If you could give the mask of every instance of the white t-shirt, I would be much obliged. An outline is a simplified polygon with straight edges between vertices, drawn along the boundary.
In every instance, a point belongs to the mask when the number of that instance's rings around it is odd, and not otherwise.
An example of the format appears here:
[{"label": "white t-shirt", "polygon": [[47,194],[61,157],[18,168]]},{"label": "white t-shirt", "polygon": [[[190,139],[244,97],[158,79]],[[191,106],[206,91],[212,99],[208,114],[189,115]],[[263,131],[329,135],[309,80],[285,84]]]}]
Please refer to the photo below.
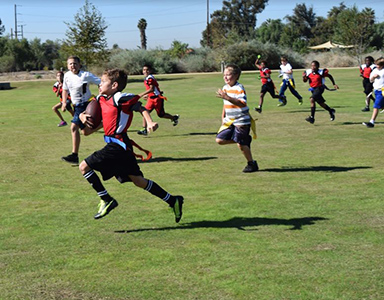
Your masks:
[{"label": "white t-shirt", "polygon": [[379,77],[375,78],[373,82],[373,86],[374,90],[378,90],[384,88],[384,69],[383,67],[380,71],[378,68],[376,68],[371,72],[370,77],[371,83],[372,81],[372,76],[375,74],[379,74]]},{"label": "white t-shirt", "polygon": [[63,89],[69,91],[71,98],[72,104],[76,105],[80,103],[87,102],[90,98],[92,94],[89,88],[89,84],[91,83],[99,85],[101,81],[101,79],[89,72],[81,70],[78,74],[75,74],[70,71],[65,73],[63,83]]},{"label": "white t-shirt", "polygon": [[293,78],[293,77],[292,73],[289,74],[285,72],[292,71],[292,66],[288,63],[285,65],[280,65],[280,69],[281,69],[280,73],[283,75],[283,79],[284,79],[288,80]]}]

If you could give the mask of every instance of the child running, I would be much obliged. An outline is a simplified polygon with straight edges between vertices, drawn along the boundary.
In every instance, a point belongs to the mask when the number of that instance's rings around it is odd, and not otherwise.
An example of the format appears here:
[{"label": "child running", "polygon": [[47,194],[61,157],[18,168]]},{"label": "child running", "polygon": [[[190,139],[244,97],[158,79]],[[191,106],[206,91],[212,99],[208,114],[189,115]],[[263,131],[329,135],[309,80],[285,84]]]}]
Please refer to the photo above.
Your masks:
[{"label": "child running", "polygon": [[362,84],[363,84],[364,92],[366,96],[365,101],[365,106],[362,110],[363,112],[370,111],[370,100],[375,100],[375,99],[372,94],[373,94],[373,85],[371,81],[370,80],[370,75],[372,71],[377,67],[374,63],[374,59],[372,56],[368,56],[366,57],[365,58],[365,64],[360,65],[360,75],[363,79]]},{"label": "child running", "polygon": [[377,117],[379,109],[382,109],[384,106],[384,95],[383,97],[384,89],[384,58],[382,57],[378,59],[375,61],[377,67],[371,72],[370,77],[370,81],[373,82],[373,86],[375,97],[375,101],[373,106],[373,110],[371,118],[372,119],[368,122],[363,122],[363,126],[364,125],[369,128],[373,128],[375,125],[375,121]]},{"label": "child running", "polygon": [[131,124],[134,111],[142,113],[143,117],[145,118],[148,132],[155,131],[159,125],[152,120],[148,111],[138,101],[144,93],[137,95],[122,93],[127,83],[127,75],[122,69],[104,70],[99,87],[99,95],[96,100],[100,103],[102,115],[102,125],[95,129],[90,129],[91,121],[88,115],[84,112],[80,114],[80,120],[87,126],[81,131],[87,136],[103,126],[105,134],[104,139],[107,144],[104,148],[93,153],[80,163],[79,168],[83,176],[91,185],[101,199],[98,212],[93,218],[98,219],[103,218],[118,206],[118,202],[107,192],[98,176],[94,171],[95,170],[101,173],[103,180],[108,180],[114,176],[120,183],[132,181],[138,187],[142,188],[161,199],[171,207],[175,215],[175,220],[178,224],[182,216],[183,197],[171,195],[163,189],[154,181],[144,178],[135,158],[130,140],[127,134],[127,130]]},{"label": "child running", "polygon": [[[163,92],[160,90],[158,82],[152,74],[152,67],[149,65],[144,65],[142,72],[145,77],[144,82],[146,88],[146,92],[142,94],[146,100],[147,98],[147,103],[144,107],[150,112],[155,109],[156,113],[157,113],[158,117],[167,119],[171,120],[174,126],[178,125],[179,115],[172,115],[165,112],[164,107],[164,101],[166,98],[162,96]],[[147,135],[146,121],[143,117],[143,128],[136,133],[143,135]]]},{"label": "child running", "polygon": [[283,106],[286,105],[286,100],[285,96],[281,97],[278,95],[276,95],[276,88],[271,77],[271,71],[267,66],[267,64],[265,60],[260,61],[260,64],[259,62],[260,58],[260,54],[255,61],[255,65],[260,71],[260,77],[262,84],[260,95],[259,105],[255,110],[259,113],[263,112],[262,111],[262,106],[264,101],[264,97],[267,92],[270,94],[272,98],[277,99],[278,99],[282,102]]},{"label": "child running", "polygon": [[286,89],[289,88],[290,91],[298,100],[299,105],[302,105],[303,102],[302,97],[296,90],[295,87],[295,82],[293,76],[293,70],[291,65],[288,61],[287,57],[283,56],[281,58],[280,73],[279,77],[283,78],[279,94],[280,99],[284,99],[285,99],[285,103],[284,101],[280,100],[282,102],[278,105],[280,106],[284,106],[287,102],[285,94]]},{"label": "child running", "polygon": [[[60,72],[57,72],[56,77],[57,80],[53,86],[53,91],[56,95],[56,96],[60,98],[60,102],[53,106],[52,109],[54,111],[61,121],[61,122],[56,126],[61,127],[68,125],[62,116],[59,109],[62,107],[62,101],[63,103],[62,95],[63,87],[62,89],[63,83],[64,74],[62,71],[58,71]],[[71,105],[70,97],[69,94],[66,103],[66,109],[72,116],[73,118],[74,112]]]},{"label": "child running", "polygon": [[311,108],[311,115],[305,119],[308,123],[314,124],[315,120],[316,102],[322,107],[329,112],[331,121],[335,121],[335,109],[329,107],[325,102],[325,100],[322,95],[326,88],[325,83],[325,77],[328,77],[331,81],[335,89],[340,88],[336,84],[333,77],[326,68],[322,69],[319,69],[320,65],[319,61],[312,61],[311,65],[311,69],[306,70],[303,74],[303,82],[309,81],[310,89],[309,89],[312,93],[310,98]]},{"label": "child running", "polygon": [[223,145],[236,143],[247,161],[247,165],[242,171],[246,173],[258,171],[258,163],[253,159],[250,147],[252,137],[249,135],[252,121],[247,104],[247,99],[245,90],[242,84],[238,83],[241,73],[240,67],[230,64],[225,67],[223,79],[225,83],[223,89],[219,89],[216,94],[216,97],[223,99],[224,105],[222,115],[222,125],[216,137],[216,141],[219,145]]}]

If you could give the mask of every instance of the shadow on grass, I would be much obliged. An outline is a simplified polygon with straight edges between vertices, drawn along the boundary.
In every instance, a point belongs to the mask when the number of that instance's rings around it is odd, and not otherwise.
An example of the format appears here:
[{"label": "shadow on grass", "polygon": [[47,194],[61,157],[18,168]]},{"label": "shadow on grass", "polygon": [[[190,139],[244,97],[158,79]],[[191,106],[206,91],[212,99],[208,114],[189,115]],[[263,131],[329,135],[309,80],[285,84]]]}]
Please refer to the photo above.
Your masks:
[{"label": "shadow on grass", "polygon": [[258,230],[256,229],[245,229],[245,227],[270,226],[268,225],[282,225],[292,227],[288,230],[301,230],[303,226],[313,225],[316,224],[316,221],[321,221],[328,220],[327,218],[319,217],[313,217],[295,218],[289,219],[267,218],[249,218],[235,217],[229,220],[221,221],[201,221],[182,224],[178,226],[163,227],[157,228],[146,228],[127,230],[118,230],[114,233],[129,233],[149,231],[157,231],[186,229],[209,228],[235,228],[243,231]]},{"label": "shadow on grass", "polygon": [[138,159],[138,163],[148,163],[157,162],[176,161],[202,161],[214,159],[217,159],[217,157],[190,157],[182,158],[164,157],[154,157],[156,158],[152,158],[148,161],[139,161]]},{"label": "shadow on grass", "polygon": [[[365,121],[357,122],[344,122],[339,125],[360,125],[365,126],[361,123],[366,122],[368,122],[370,117],[366,118],[365,117]],[[384,122],[375,122],[375,126],[377,124],[384,124]]]},{"label": "shadow on grass", "polygon": [[359,169],[368,169],[373,167],[364,166],[350,167],[330,166],[313,166],[311,167],[287,167],[277,168],[263,169],[259,171],[262,172],[312,172],[345,172],[354,170]]}]

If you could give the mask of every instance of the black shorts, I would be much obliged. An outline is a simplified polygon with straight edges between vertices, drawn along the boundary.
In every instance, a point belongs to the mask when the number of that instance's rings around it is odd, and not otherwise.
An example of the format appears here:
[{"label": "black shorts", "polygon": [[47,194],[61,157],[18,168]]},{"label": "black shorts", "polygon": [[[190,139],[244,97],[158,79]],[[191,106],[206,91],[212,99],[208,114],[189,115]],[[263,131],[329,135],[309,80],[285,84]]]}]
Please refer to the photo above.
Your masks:
[{"label": "black shorts", "polygon": [[312,93],[311,99],[312,98],[318,103],[324,103],[325,101],[325,100],[322,95],[324,91],[324,86],[320,86],[320,87],[313,88]]},{"label": "black shorts", "polygon": [[95,152],[86,158],[85,161],[90,168],[94,170],[99,171],[102,175],[103,180],[108,180],[114,176],[121,183],[131,181],[129,175],[139,176],[143,176],[143,174],[138,166],[136,158],[133,153],[131,145],[126,151],[119,145],[115,143],[108,143],[104,148],[100,150]]},{"label": "black shorts", "polygon": [[364,78],[363,81],[364,93],[368,96],[373,90],[373,83],[370,82],[369,78]]},{"label": "black shorts", "polygon": [[223,130],[217,134],[216,138],[223,140],[232,140],[236,143],[242,145],[250,146],[251,140],[252,142],[252,137],[249,135],[250,131],[250,125],[236,126],[232,125],[225,129]]},{"label": "black shorts", "polygon": [[268,91],[273,98],[276,95],[275,90],[274,84],[271,80],[271,82],[267,82],[267,83],[262,85],[261,89],[261,93],[266,94]]}]

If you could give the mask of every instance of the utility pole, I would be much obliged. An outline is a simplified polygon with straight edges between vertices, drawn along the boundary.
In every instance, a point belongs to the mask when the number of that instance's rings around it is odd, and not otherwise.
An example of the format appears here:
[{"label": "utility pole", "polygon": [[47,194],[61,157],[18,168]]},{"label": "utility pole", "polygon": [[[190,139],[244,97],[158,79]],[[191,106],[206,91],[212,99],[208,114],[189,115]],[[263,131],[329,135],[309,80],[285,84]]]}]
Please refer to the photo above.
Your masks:
[{"label": "utility pole", "polygon": [[210,26],[209,21],[209,0],[207,0],[207,45],[209,48],[210,44],[210,28],[209,24]]},{"label": "utility pole", "polygon": [[15,37],[16,41],[18,39],[17,32],[18,25],[17,24],[17,6],[15,3],[14,8],[14,12],[15,24],[15,28],[14,26],[15,30]]}]

